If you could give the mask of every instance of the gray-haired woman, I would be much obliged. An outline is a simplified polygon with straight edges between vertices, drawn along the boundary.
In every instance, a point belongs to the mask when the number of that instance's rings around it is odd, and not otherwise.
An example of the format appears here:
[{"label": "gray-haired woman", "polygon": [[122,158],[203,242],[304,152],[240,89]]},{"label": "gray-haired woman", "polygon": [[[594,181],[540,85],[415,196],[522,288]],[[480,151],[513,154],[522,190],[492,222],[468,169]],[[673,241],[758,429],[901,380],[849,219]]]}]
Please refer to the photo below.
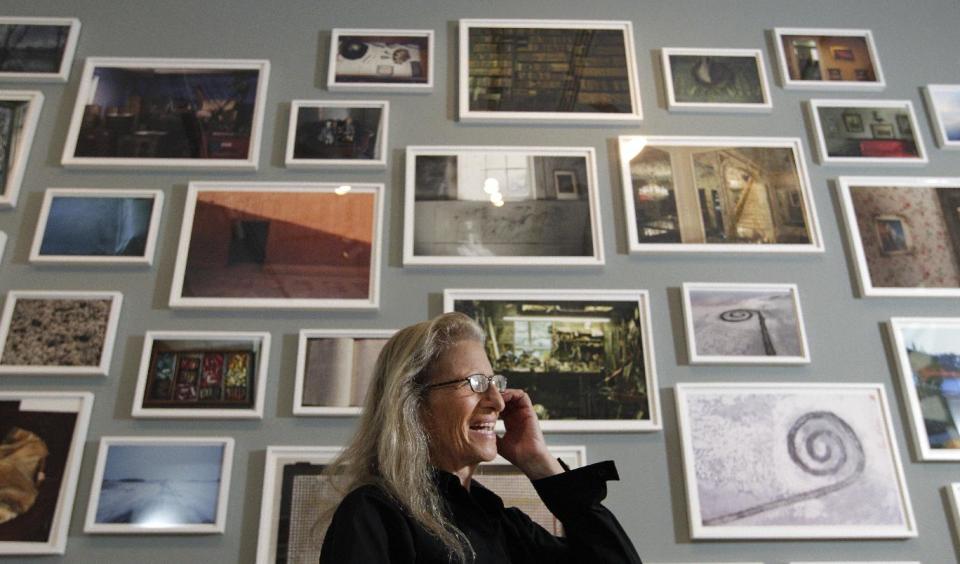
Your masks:
[{"label": "gray-haired woman", "polygon": [[[504,377],[493,374],[484,346],[485,333],[472,319],[460,313],[449,313],[398,331],[388,342],[378,358],[359,428],[351,443],[325,473],[333,480],[343,482],[342,491],[350,492],[340,501],[327,530],[320,558],[321,564],[384,563],[512,563],[571,562],[596,564],[609,562],[640,563],[640,558],[614,516],[600,504],[606,493],[606,481],[619,478],[611,460],[567,472],[549,453],[529,397],[522,390],[507,389]],[[563,523],[566,537],[554,537],[517,508],[505,508],[500,498],[471,479],[478,464],[495,458],[498,453],[519,468],[531,481],[547,507]],[[494,433],[494,422],[502,418],[506,431],[501,438]]]}]

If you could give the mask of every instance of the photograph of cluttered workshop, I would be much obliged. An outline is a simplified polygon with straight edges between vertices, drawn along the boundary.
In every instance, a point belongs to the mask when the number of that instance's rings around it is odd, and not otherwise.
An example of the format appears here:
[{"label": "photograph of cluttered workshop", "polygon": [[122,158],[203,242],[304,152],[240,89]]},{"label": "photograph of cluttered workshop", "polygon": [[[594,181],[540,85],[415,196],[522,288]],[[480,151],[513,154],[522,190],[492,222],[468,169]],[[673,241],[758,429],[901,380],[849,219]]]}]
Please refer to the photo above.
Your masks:
[{"label": "photograph of cluttered workshop", "polygon": [[433,89],[434,66],[433,62],[434,30],[386,29],[348,29],[336,28],[332,30],[327,73],[327,88],[331,91],[388,91],[427,92]]},{"label": "photograph of cluttered workshop", "polygon": [[386,165],[389,115],[389,101],[321,101],[293,100],[291,106],[285,160],[286,166],[290,168],[359,167],[381,167]]},{"label": "photograph of cluttered workshop", "polygon": [[35,17],[0,17],[0,81],[15,81],[19,80],[34,82],[47,81],[66,82],[71,69],[81,26],[80,21],[75,18]]},{"label": "photograph of cluttered workshop", "polygon": [[[825,100],[819,99],[806,102],[820,164],[922,164],[928,161],[922,140],[917,134],[916,120],[911,101],[879,100]],[[861,124],[855,128],[850,127],[852,123]]]},{"label": "photograph of cluttered workshop", "polygon": [[0,90],[0,208],[14,207],[17,201],[44,98],[40,91],[24,91]]},{"label": "photograph of cluttered workshop", "polygon": [[885,81],[871,30],[858,29],[776,28],[772,31],[782,86],[789,89],[860,90],[878,91],[885,88]]},{"label": "photograph of cluttered workshop", "polygon": [[761,51],[756,49],[720,49],[662,48],[661,57],[668,107],[672,111],[767,112],[772,109],[764,62]]},{"label": "photograph of cluttered workshop", "polygon": [[928,113],[936,138],[938,146],[944,149],[960,149],[960,84],[930,84],[923,88],[924,95]]}]

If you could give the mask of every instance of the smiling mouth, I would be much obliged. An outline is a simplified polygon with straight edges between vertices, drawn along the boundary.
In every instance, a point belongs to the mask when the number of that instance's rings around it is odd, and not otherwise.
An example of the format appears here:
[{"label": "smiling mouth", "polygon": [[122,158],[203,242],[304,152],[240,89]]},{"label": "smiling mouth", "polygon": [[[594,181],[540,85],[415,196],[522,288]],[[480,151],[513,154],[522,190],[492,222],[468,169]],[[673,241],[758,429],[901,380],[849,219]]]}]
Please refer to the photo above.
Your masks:
[{"label": "smiling mouth", "polygon": [[495,422],[485,422],[483,423],[477,423],[470,425],[470,430],[473,431],[485,434],[494,435],[494,430]]}]

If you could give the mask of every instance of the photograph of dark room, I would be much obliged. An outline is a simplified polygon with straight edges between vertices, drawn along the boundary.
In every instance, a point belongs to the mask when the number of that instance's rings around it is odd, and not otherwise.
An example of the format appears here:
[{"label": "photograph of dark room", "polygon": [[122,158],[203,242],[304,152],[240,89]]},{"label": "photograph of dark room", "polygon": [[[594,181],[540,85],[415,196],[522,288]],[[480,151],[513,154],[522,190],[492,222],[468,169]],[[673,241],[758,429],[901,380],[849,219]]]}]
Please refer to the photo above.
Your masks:
[{"label": "photograph of dark room", "polygon": [[904,158],[917,159],[922,157],[915,135],[915,129],[907,106],[898,108],[885,107],[835,106],[819,105],[814,107],[820,121],[820,131],[827,158],[881,158],[900,159]]},{"label": "photograph of dark room", "polygon": [[781,40],[790,79],[798,81],[841,81],[878,82],[870,51],[871,46],[865,36],[793,35],[782,35]]},{"label": "photograph of dark room", "polygon": [[66,48],[71,28],[70,24],[60,25],[52,25],[9,23],[0,23],[0,73],[46,73],[55,74],[59,73]]},{"label": "photograph of dark room", "polygon": [[293,155],[294,160],[370,160],[382,158],[382,124],[383,108],[376,107],[300,106],[297,110],[297,119]]}]

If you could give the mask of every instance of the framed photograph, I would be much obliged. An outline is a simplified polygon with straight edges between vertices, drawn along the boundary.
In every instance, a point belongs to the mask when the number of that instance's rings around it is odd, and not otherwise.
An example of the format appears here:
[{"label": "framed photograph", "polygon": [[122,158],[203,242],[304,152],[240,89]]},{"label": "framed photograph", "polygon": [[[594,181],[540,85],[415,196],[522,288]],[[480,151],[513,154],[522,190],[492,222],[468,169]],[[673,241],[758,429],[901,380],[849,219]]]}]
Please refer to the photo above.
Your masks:
[{"label": "framed photograph", "polygon": [[884,89],[886,85],[871,31],[862,29],[773,28],[773,38],[783,87],[789,89],[813,89],[877,91]]},{"label": "framed photograph", "polygon": [[293,410],[294,415],[359,415],[370,383],[374,375],[374,367],[380,352],[395,330],[345,330],[305,329],[300,331],[299,338]]},{"label": "framed photograph", "polygon": [[91,189],[52,188],[46,190],[30,253],[30,261],[34,263],[90,263],[152,265],[163,202],[163,193],[159,190]]},{"label": "framed photograph", "polygon": [[64,554],[79,473],[94,397],[90,392],[0,391],[0,451],[2,455],[2,485],[4,502],[0,516],[0,555]]},{"label": "framed photograph", "polygon": [[[341,447],[307,446],[267,446],[256,558],[256,564],[272,564],[278,562],[313,562],[319,559],[326,528],[316,526],[324,510],[335,498],[334,487],[322,473],[341,451]],[[562,526],[541,501],[529,479],[503,458],[499,457],[493,461],[479,465],[473,479],[501,497],[506,507],[517,507],[546,529],[558,536],[563,534]],[[582,446],[550,446],[551,454],[563,460],[571,469],[586,465],[586,449]]]},{"label": "framed photograph", "polygon": [[0,374],[51,375],[108,375],[123,296],[118,292],[86,291],[53,291],[9,290],[0,321]]},{"label": "framed photograph", "polygon": [[953,523],[953,530],[955,531],[960,528],[960,482],[954,482],[946,486],[950,506],[951,516]]},{"label": "framed photograph", "polygon": [[[807,107],[815,136],[815,143],[820,164],[926,164],[928,160],[922,140],[916,133],[916,120],[912,104],[909,100],[828,100],[820,99],[807,101]],[[848,127],[854,114],[859,115],[859,121],[870,125],[868,130]]]},{"label": "framed photograph", "polygon": [[287,168],[362,167],[385,167],[387,159],[387,145],[389,101],[321,101],[293,100],[291,105],[285,161]]},{"label": "framed photograph", "polygon": [[[13,208],[17,201],[44,98],[40,91],[24,91],[0,90],[0,208]],[[5,26],[0,23],[0,31]],[[1,61],[4,55],[0,55]]]},{"label": "framed photograph", "polygon": [[891,341],[894,347],[899,378],[913,433],[916,456],[920,461],[960,461],[960,361],[960,318],[907,318],[895,317],[890,319],[889,326]]},{"label": "framed photograph", "polygon": [[598,266],[604,263],[595,153],[594,148],[457,146],[441,147],[409,146],[406,155],[403,265]]},{"label": "framed photograph", "polygon": [[327,88],[331,91],[369,91],[426,92],[433,89],[434,77],[434,30],[384,29],[348,29],[334,28],[332,32],[329,58]]},{"label": "framed photograph", "polygon": [[935,297],[960,297],[960,183],[960,178],[904,177],[840,177],[837,182],[843,218],[850,243],[851,260],[855,266],[860,294],[867,296]]},{"label": "framed photograph", "polygon": [[86,60],[61,162],[65,166],[99,168],[178,169],[257,169],[270,62],[266,60],[106,58],[92,57]]},{"label": "framed photograph", "polygon": [[379,303],[380,242],[383,216],[383,184],[365,183],[190,182],[188,190],[169,305],[175,308],[377,309]]},{"label": "framed photograph", "polygon": [[84,527],[84,533],[133,534],[211,534],[224,533],[234,445],[234,439],[229,437],[190,437],[106,436],[101,439]]},{"label": "framed photograph", "polygon": [[636,66],[632,23],[627,21],[460,19],[459,27],[459,120],[464,121],[479,120],[507,122],[548,120],[578,122],[636,122],[643,119]]},{"label": "framed photograph", "polygon": [[156,418],[220,418],[225,419],[262,418],[270,347],[270,334],[266,332],[222,332],[148,331],[145,336],[132,412],[133,417]]},{"label": "framed photograph", "polygon": [[717,283],[683,283],[684,317],[690,364],[802,364],[811,362],[799,299],[799,290],[795,284],[739,284]]},{"label": "framed photograph", "polygon": [[676,137],[620,136],[619,143],[621,177],[626,212],[629,248],[631,252],[688,252],[799,253],[822,252],[824,248],[800,140],[795,138]]},{"label": "framed photograph", "polygon": [[772,107],[762,54],[759,49],[710,49],[688,48],[662,48],[661,55],[668,108],[672,111],[719,111],[742,112],[769,112]]},{"label": "framed photograph", "polygon": [[661,422],[648,292],[643,290],[485,290],[456,289],[444,291],[444,310],[464,313],[477,321],[487,334],[486,349],[494,371],[507,377],[509,387],[523,389],[530,395],[544,431],[569,432],[622,432],[655,431],[661,429]]},{"label": "framed photograph", "polygon": [[734,383],[676,384],[677,412],[682,449],[690,528],[692,539],[828,539],[905,538],[918,536],[883,384],[782,384]]},{"label": "framed photograph", "polygon": [[0,44],[3,48],[0,58],[0,81],[61,82],[67,82],[72,65],[81,25],[77,18],[34,17],[0,17]]},{"label": "framed photograph", "polygon": [[955,150],[960,149],[960,84],[930,84],[923,88],[924,96],[929,116],[936,138],[939,148]]},{"label": "framed photograph", "polygon": [[846,132],[851,133],[864,133],[864,124],[862,115],[855,111],[846,111],[841,116]]},{"label": "framed photograph", "polygon": [[0,262],[2,262],[3,258],[8,237],[4,232],[0,231]]}]

